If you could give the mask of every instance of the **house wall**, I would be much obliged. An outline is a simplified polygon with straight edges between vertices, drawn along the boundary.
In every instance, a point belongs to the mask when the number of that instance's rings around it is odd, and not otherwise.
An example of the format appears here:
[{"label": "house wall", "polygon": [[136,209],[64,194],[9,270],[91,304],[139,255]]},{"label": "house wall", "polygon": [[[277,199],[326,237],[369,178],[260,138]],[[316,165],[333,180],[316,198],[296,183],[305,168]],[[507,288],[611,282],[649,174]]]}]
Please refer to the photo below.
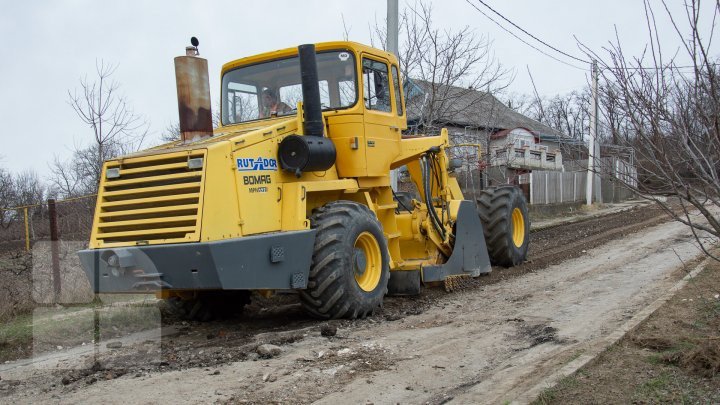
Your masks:
[{"label": "house wall", "polygon": [[502,149],[507,147],[513,144],[518,148],[528,144],[530,146],[535,145],[535,136],[528,131],[522,128],[516,128],[511,131],[504,137],[497,139],[492,139],[490,142],[490,149]]},{"label": "house wall", "polygon": [[555,141],[541,140],[540,145],[548,146],[547,147],[549,152],[550,151],[561,151],[562,153],[562,148],[559,142]]}]

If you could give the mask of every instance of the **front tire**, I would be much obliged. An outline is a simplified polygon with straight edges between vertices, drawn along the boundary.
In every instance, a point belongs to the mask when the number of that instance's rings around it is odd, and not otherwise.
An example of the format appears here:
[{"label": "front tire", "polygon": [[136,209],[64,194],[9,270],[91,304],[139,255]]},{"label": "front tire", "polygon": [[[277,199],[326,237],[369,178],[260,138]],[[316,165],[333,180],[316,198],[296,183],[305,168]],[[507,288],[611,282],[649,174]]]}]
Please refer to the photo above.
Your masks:
[{"label": "front tire", "polygon": [[386,293],[389,276],[389,258],[387,244],[380,223],[367,206],[349,201],[337,201],[329,203],[314,211],[310,219],[312,227],[317,230],[311,267],[307,289],[300,293],[302,306],[310,314],[323,319],[336,318],[363,318],[374,313],[377,308],[381,306]]},{"label": "front tire", "polygon": [[526,260],[529,244],[529,238],[530,222],[526,200],[520,190],[513,186],[501,186],[501,187],[484,190],[477,202],[478,211],[483,227],[485,239],[492,264],[508,267],[519,265]]}]

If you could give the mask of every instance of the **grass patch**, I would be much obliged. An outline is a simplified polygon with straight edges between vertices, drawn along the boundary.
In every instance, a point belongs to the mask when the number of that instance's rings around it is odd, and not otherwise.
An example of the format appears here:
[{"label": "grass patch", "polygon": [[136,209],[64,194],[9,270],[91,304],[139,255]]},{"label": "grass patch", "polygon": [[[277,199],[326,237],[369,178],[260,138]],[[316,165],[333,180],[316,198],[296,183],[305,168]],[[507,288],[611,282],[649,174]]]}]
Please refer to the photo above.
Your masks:
[{"label": "grass patch", "polygon": [[576,360],[580,357],[585,353],[585,350],[578,350],[568,359],[567,363],[569,363]]},{"label": "grass patch", "polygon": [[537,399],[531,405],[543,405],[552,403],[556,396],[556,388],[547,388],[541,392]]},{"label": "grass patch", "polygon": [[138,301],[137,303],[123,306],[92,305],[64,308],[49,307],[36,309],[33,313],[16,317],[0,325],[0,362],[9,361],[57,349],[58,347],[67,348],[91,342],[99,337],[100,341],[105,341],[141,331],[159,328],[161,321],[159,310],[155,304]]},{"label": "grass patch", "polygon": [[558,392],[564,389],[572,389],[580,387],[581,383],[574,374],[566,377],[562,379],[553,387],[548,388],[544,390],[532,404],[535,405],[544,405],[553,403],[556,398]]},{"label": "grass patch", "polygon": [[663,372],[659,377],[652,378],[641,385],[638,389],[640,397],[649,397],[657,399],[661,399],[664,398],[666,392],[670,386],[670,377],[667,372]]},{"label": "grass patch", "polygon": [[33,314],[24,314],[6,322],[0,324],[0,361],[12,360],[21,357],[29,353],[32,343],[33,330],[32,326]]}]

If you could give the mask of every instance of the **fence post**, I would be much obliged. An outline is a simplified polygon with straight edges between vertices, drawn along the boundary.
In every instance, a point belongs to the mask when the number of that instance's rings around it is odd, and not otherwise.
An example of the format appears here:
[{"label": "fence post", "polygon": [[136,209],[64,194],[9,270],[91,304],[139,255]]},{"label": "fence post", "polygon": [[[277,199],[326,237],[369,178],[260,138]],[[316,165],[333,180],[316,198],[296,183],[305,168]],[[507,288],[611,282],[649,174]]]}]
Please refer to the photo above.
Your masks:
[{"label": "fence post", "polygon": [[577,191],[577,172],[574,172],[573,181],[573,202],[577,201],[577,194],[576,189]]},{"label": "fence post", "polygon": [[560,203],[563,203],[563,193],[564,189],[563,185],[565,177],[564,173],[562,172],[561,171],[559,176],[560,178]]},{"label": "fence post", "polygon": [[25,236],[25,243],[26,251],[30,253],[30,241],[29,226],[28,207],[24,207],[24,216]]},{"label": "fence post", "polygon": [[529,185],[530,193],[529,191],[530,203],[531,206],[534,202],[533,191],[533,173],[532,170],[529,174],[529,181],[530,187]]},{"label": "fence post", "polygon": [[548,190],[549,176],[549,172],[546,171],[545,174],[545,204],[549,204],[549,194]]},{"label": "fence post", "polygon": [[56,303],[61,293],[60,267],[59,258],[59,248],[58,244],[59,238],[57,222],[57,218],[56,201],[53,199],[47,199],[48,206],[50,230],[51,242],[52,265],[53,277],[53,283]]}]

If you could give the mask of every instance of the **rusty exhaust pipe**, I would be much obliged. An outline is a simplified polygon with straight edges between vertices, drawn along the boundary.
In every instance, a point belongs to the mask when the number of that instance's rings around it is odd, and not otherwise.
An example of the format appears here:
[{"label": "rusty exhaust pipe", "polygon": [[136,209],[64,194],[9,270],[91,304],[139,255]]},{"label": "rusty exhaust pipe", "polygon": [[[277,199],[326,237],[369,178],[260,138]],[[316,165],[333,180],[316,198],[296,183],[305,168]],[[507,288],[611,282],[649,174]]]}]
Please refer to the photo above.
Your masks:
[{"label": "rusty exhaust pipe", "polygon": [[191,37],[191,46],[186,47],[186,56],[179,56],[174,59],[176,79],[180,130],[181,140],[185,143],[195,141],[207,137],[212,136],[213,132],[208,67],[207,59],[200,58],[198,48],[199,42],[196,37]]}]

